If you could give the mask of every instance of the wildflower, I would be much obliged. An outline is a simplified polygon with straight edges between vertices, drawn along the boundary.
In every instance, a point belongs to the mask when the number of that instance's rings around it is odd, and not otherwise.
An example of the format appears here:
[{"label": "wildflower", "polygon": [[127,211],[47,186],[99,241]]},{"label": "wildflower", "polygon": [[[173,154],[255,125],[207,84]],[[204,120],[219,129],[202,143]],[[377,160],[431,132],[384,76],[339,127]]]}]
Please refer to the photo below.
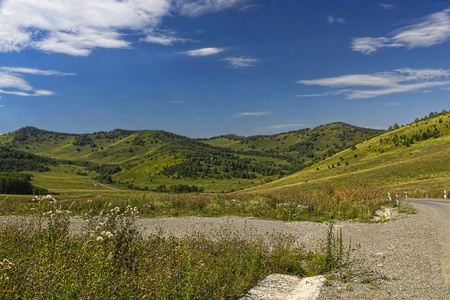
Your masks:
[{"label": "wildflower", "polygon": [[101,242],[105,239],[101,236],[98,236],[96,240],[99,242]]},{"label": "wildflower", "polygon": [[147,297],[147,295],[143,295],[143,299],[146,299]]},{"label": "wildflower", "polygon": [[106,234],[105,230],[104,232],[103,230],[100,234],[100,235],[105,236]]},{"label": "wildflower", "polygon": [[114,235],[110,232],[108,231],[105,233],[107,238],[112,239]]}]

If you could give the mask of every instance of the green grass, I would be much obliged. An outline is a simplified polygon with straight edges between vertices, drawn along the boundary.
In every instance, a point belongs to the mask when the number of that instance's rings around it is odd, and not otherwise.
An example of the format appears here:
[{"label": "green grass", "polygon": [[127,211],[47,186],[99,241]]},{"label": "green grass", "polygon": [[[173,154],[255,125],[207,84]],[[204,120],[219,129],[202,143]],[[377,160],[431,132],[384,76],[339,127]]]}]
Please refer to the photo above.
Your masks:
[{"label": "green grass", "polygon": [[[275,191],[279,192],[297,190],[316,190],[326,185],[340,186],[347,185],[354,185],[365,181],[384,187],[386,191],[398,192],[407,190],[412,193],[416,193],[424,198],[426,190],[448,189],[450,182],[450,176],[448,167],[450,163],[450,114],[446,113],[442,115],[414,123],[376,137],[357,145],[355,150],[347,149],[333,156],[297,173],[267,184],[249,189],[249,191],[264,191],[268,192]],[[409,139],[413,135],[429,131],[433,132],[435,127],[441,134],[436,138],[432,137],[425,140],[416,141],[408,146],[399,143],[395,146],[394,138],[404,136]]]},{"label": "green grass", "polygon": [[[316,253],[308,252],[301,248],[294,247],[289,236],[262,237],[255,235],[247,240],[234,233],[216,232],[213,239],[200,234],[188,238],[180,239],[164,235],[162,231],[144,239],[137,234],[134,224],[136,210],[128,206],[125,211],[113,207],[107,208],[102,215],[90,217],[84,234],[80,236],[70,236],[68,230],[70,221],[65,211],[57,210],[44,214],[48,219],[39,218],[36,224],[10,224],[0,227],[0,296],[6,299],[235,299],[246,292],[269,273],[283,273],[306,277],[325,273],[332,270],[343,263],[342,245],[328,243],[327,248]],[[274,246],[271,250],[264,242],[269,238],[274,240]],[[327,238],[330,242],[333,236],[329,231]],[[47,220],[49,226],[42,226]]]},{"label": "green grass", "polygon": [[[323,221],[336,219],[343,220],[358,220],[363,221],[370,220],[381,206],[389,206],[386,196],[378,187],[367,185],[343,187],[339,189],[335,189],[329,186],[320,191],[315,192],[271,193],[237,193],[221,195],[205,194],[158,194],[141,192],[132,194],[121,191],[100,196],[78,194],[67,197],[56,196],[60,209],[71,210],[73,214],[79,215],[98,213],[107,203],[124,209],[127,205],[137,207],[143,217],[178,216],[206,216],[210,217],[236,215],[288,221]],[[17,198],[10,196],[0,200],[0,215],[32,215],[39,207],[37,203],[33,201],[31,196]],[[40,203],[40,207],[51,210],[52,203]]]},{"label": "green grass", "polygon": [[[91,134],[80,135],[51,132],[28,127],[0,136],[0,143],[20,150],[58,159],[87,161],[99,164],[118,164],[123,171],[112,176],[114,181],[118,180],[144,188],[154,189],[162,184],[167,186],[181,184],[201,186],[208,192],[229,192],[247,188],[279,178],[301,168],[312,161],[313,157],[298,148],[290,149],[301,142],[308,142],[308,147],[313,148],[317,155],[314,159],[319,160],[328,155],[327,151],[333,149],[342,149],[383,131],[355,127],[344,123],[333,123],[315,128],[289,132],[270,136],[236,137],[227,136],[203,140],[192,139],[161,131],[152,130],[99,132]],[[195,163],[202,169],[208,166],[218,171],[214,174],[197,170],[196,174],[167,176],[159,174],[163,168],[189,161],[189,157],[200,157],[206,159]],[[256,167],[250,177],[254,180],[248,180],[248,173],[244,177],[243,159],[250,159],[252,165]],[[83,145],[73,143],[81,137],[90,142]],[[230,165],[232,160],[234,164],[233,168],[227,167],[229,171],[224,171],[223,165]],[[214,149],[210,145],[220,147]],[[226,156],[227,162],[222,163]],[[61,174],[62,179],[67,174]]]}]

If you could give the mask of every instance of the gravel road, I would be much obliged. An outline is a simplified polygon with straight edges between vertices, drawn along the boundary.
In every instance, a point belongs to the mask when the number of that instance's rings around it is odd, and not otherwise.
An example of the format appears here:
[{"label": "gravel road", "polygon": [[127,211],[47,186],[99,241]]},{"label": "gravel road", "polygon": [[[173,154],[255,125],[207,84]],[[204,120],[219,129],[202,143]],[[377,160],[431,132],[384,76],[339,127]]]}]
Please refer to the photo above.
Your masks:
[{"label": "gravel road", "polygon": [[[442,230],[435,212],[424,204],[414,204],[418,209],[418,213],[413,215],[399,215],[393,220],[383,223],[368,223],[338,222],[334,225],[336,230],[342,229],[345,243],[354,247],[353,253],[358,260],[364,260],[366,265],[376,272],[371,285],[357,282],[344,283],[338,280],[333,280],[327,285],[322,288],[319,299],[450,299],[450,294],[446,290],[442,273],[441,262],[444,252],[438,240],[442,235]],[[254,218],[230,217],[211,218],[197,217],[187,217],[185,218],[167,218],[139,219],[138,224],[144,236],[162,230],[167,234],[172,234],[178,237],[188,236],[199,232],[207,234],[213,238],[220,232],[250,237],[256,234],[263,236],[269,245],[280,235],[291,235],[298,245],[302,245],[309,249],[315,249],[324,244],[328,225],[322,223],[304,222],[288,222],[262,220]],[[71,229],[74,234],[82,229],[82,220],[74,217]],[[0,223],[9,222],[17,217],[0,216]]]}]

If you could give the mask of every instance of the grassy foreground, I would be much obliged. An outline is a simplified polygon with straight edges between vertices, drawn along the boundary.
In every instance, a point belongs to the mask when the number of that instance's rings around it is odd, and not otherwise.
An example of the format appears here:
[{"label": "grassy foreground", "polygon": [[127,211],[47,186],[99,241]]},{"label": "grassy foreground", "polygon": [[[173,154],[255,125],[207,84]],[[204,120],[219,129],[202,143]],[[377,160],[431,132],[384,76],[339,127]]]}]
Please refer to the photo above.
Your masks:
[{"label": "grassy foreground", "polygon": [[[336,219],[341,220],[367,220],[372,218],[376,210],[383,206],[391,205],[381,188],[365,184],[355,186],[349,186],[338,189],[329,186],[320,191],[313,192],[297,191],[290,193],[238,193],[221,195],[193,194],[167,194],[139,193],[116,197],[112,196],[95,197],[91,198],[58,199],[57,207],[62,210],[71,210],[72,215],[99,214],[106,204],[119,207],[123,211],[129,205],[138,209],[142,217],[177,216],[226,216],[230,215],[247,216],[288,221],[323,221]],[[33,215],[37,209],[54,210],[55,203],[44,201],[38,203],[32,200],[31,195],[27,198],[5,197],[0,202],[0,215]]]},{"label": "grassy foreground", "polygon": [[36,218],[36,224],[12,224],[0,226],[0,298],[5,299],[235,299],[247,291],[268,274],[273,273],[291,274],[305,277],[325,273],[343,264],[346,260],[342,246],[342,238],[334,240],[331,224],[329,228],[327,243],[322,252],[312,253],[293,246],[292,240],[287,236],[273,237],[278,242],[270,251],[260,236],[245,240],[237,235],[217,232],[215,241],[199,235],[180,240],[157,233],[146,239],[139,237],[134,223],[137,216],[137,209],[129,206],[123,211],[119,207],[109,206],[98,215],[87,218],[85,234],[81,236],[72,236],[68,233],[70,211],[58,210],[37,213],[46,217]]}]

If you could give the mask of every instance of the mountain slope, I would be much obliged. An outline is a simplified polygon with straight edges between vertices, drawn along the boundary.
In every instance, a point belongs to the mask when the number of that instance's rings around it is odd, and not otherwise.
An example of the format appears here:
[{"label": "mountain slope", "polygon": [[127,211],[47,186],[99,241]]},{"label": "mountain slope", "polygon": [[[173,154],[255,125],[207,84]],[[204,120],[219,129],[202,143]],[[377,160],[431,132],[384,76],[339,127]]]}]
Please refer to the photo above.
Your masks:
[{"label": "mountain slope", "polygon": [[318,189],[327,186],[335,186],[365,182],[381,185],[387,188],[403,190],[407,189],[420,190],[423,195],[425,190],[442,190],[450,187],[450,113],[444,111],[440,113],[433,113],[428,117],[418,120],[413,123],[380,135],[317,163],[299,172],[270,183],[250,189],[254,191],[288,191],[294,189]]},{"label": "mountain slope", "polygon": [[109,165],[103,169],[121,171],[115,175],[108,171],[108,183],[119,182],[126,187],[137,189],[156,189],[163,185],[185,184],[202,186],[207,191],[232,191],[274,180],[302,169],[312,162],[319,161],[341,150],[385,131],[361,128],[343,123],[333,123],[315,128],[289,132],[271,136],[241,137],[231,135],[203,140],[189,138],[158,130],[142,130],[136,131],[118,130],[88,134],[72,134],[52,132],[30,127],[26,127],[0,137],[0,144],[16,149],[69,162],[75,164],[88,167],[91,162],[96,164],[94,171],[102,173],[101,165]]}]

